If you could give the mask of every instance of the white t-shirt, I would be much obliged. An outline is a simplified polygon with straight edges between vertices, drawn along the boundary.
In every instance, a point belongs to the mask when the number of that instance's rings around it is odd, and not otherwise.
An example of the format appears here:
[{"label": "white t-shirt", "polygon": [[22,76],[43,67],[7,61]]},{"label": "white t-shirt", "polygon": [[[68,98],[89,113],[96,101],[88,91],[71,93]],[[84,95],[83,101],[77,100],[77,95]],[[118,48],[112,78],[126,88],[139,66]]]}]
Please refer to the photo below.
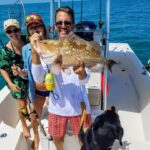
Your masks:
[{"label": "white t-shirt", "polygon": [[[59,98],[58,100],[55,99],[52,93],[50,93],[48,111],[51,113],[64,116],[74,116],[81,115],[82,113],[81,109],[80,102],[83,101],[85,102],[86,106],[87,113],[90,113],[90,107],[86,91],[85,85],[88,81],[90,75],[90,71],[87,69],[86,68],[87,77],[83,80],[79,80],[78,75],[75,74],[71,66],[69,69],[68,67],[67,74],[65,71],[61,70],[61,72],[59,75],[55,75],[55,89],[53,90],[54,94],[57,94]],[[47,67],[41,67],[44,65],[38,65],[32,64],[32,71],[33,77],[36,82],[42,82],[44,81],[44,77],[46,71],[47,73],[47,70],[43,69]]]}]

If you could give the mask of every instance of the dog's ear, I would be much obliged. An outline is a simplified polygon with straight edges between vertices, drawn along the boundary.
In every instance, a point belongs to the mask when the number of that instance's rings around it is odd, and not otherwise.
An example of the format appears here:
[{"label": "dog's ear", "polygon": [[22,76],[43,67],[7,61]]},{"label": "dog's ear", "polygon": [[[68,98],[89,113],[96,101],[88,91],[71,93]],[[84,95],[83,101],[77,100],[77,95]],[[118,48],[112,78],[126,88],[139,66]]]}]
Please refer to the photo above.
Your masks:
[{"label": "dog's ear", "polygon": [[122,147],[122,139],[124,132],[122,127],[120,126],[118,126],[117,129],[116,133],[117,131],[116,136],[116,137],[119,141],[119,142]]},{"label": "dog's ear", "polygon": [[112,112],[116,112],[116,110],[115,106],[111,106],[111,110]]},{"label": "dog's ear", "polygon": [[115,106],[112,106],[110,107],[106,110],[114,112],[115,114],[116,110]]}]

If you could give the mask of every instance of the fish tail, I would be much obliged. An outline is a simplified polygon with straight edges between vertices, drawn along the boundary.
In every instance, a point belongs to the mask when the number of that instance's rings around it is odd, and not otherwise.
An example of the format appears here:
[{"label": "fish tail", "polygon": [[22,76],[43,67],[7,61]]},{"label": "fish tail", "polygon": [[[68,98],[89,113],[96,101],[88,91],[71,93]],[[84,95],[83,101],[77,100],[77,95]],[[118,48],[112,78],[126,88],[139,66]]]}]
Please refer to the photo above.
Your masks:
[{"label": "fish tail", "polygon": [[108,59],[107,67],[111,73],[112,71],[112,69],[111,69],[114,64],[117,64],[117,62],[112,59]]}]

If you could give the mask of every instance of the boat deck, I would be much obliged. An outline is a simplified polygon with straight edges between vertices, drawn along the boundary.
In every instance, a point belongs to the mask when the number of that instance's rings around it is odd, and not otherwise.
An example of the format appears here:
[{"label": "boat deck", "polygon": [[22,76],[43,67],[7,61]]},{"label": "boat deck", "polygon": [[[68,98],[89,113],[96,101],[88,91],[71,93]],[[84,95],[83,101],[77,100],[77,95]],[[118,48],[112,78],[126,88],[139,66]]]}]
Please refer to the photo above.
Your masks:
[{"label": "boat deck", "polygon": [[[131,70],[134,68],[127,58],[132,56],[132,52],[128,44],[122,44],[116,43],[118,44],[110,44],[110,51],[109,56],[117,61],[117,65],[113,66],[112,73],[108,72],[108,83],[110,87],[107,101],[108,107],[114,105],[117,110],[120,117],[121,123],[124,129],[123,146],[124,147],[120,147],[117,141],[114,144],[112,150],[140,150],[141,145],[144,143],[142,150],[150,150],[150,143],[148,140],[146,143],[145,135],[143,127],[143,121],[141,115],[140,99],[141,97],[139,93],[135,84],[134,79],[135,75],[131,74]],[[92,73],[89,83],[87,86],[89,96],[92,110],[92,115],[93,119],[102,112],[100,109],[100,73]],[[68,130],[65,139],[64,150],[80,150],[79,142],[77,137],[71,136]],[[55,148],[52,141],[49,140],[49,136],[44,137],[41,131],[39,131],[40,137],[40,145],[39,150],[55,150]],[[45,113],[43,118],[41,122],[42,122],[46,131],[48,130],[47,113]],[[17,129],[18,131],[22,129],[19,123]],[[30,148],[32,138],[28,142]],[[21,148],[21,150],[27,150],[25,149]],[[140,71],[142,72],[142,68]],[[141,76],[145,78],[145,76]],[[46,106],[45,109],[46,111]]]},{"label": "boat deck", "polygon": [[[108,105],[115,105],[117,109],[132,112],[139,112],[139,106],[138,101],[139,97],[131,77],[131,75],[127,68],[123,65],[124,61],[126,61],[125,55],[123,52],[129,49],[129,47],[127,45],[119,44],[118,45],[114,44],[110,47],[110,57],[116,60],[117,58],[117,65],[114,65],[112,69],[112,73],[108,72],[108,83],[110,87],[110,91],[108,97]],[[118,52],[120,56],[119,58],[118,56]]]},{"label": "boat deck", "polygon": [[[118,64],[113,67],[112,73],[108,72],[108,83],[110,87],[110,90],[108,96],[108,101],[107,99],[108,106],[110,106],[114,105],[118,111],[118,113],[120,117],[121,123],[124,129],[123,145],[125,146],[120,149],[127,149],[129,148],[129,144],[136,142],[144,141],[143,127],[142,124],[141,116],[139,112],[140,109],[139,104],[139,94],[136,89],[132,78],[131,74],[126,66],[124,66],[125,61],[127,61],[126,58],[126,53],[123,53],[129,50],[131,48],[126,44],[112,44],[110,48],[110,57],[115,59],[116,60],[117,59]],[[116,146],[115,148],[114,146],[114,150],[117,150]],[[120,56],[119,58],[118,56],[118,52]]]},{"label": "boat deck", "polygon": [[[120,117],[121,123],[124,129],[123,146],[124,147],[120,147],[118,143],[116,142],[113,147],[113,150],[122,149],[124,150],[129,149],[129,145],[132,143],[137,142],[144,141],[143,127],[142,124],[141,117],[139,111],[139,97],[134,84],[131,77],[130,73],[123,63],[126,61],[125,54],[124,52],[128,51],[131,48],[126,44],[114,44],[110,45],[110,57],[116,60],[118,64],[114,66],[112,70],[112,73],[108,72],[108,83],[110,87],[109,93],[108,95],[108,99],[107,104],[108,102],[108,107],[113,105],[114,106],[115,106],[118,111],[118,113]],[[65,147],[68,146],[65,150],[69,150],[70,148],[73,150],[77,150],[81,149],[79,147],[77,138],[73,137],[69,137],[69,135],[66,135]],[[92,84],[96,86],[94,87],[93,88],[93,89],[98,90],[98,88],[100,84],[100,73],[99,75],[96,73],[92,73],[89,83],[89,84],[88,88],[93,86],[92,85]],[[41,141],[41,150],[48,149],[48,141],[43,138]],[[101,111],[98,113],[99,110],[92,106],[92,114],[94,119],[97,115],[101,113]],[[50,150],[52,149],[53,150],[53,145],[49,143]],[[69,148],[69,144],[70,146],[74,145],[75,146]],[[120,55],[118,58],[118,54]],[[138,132],[138,137],[137,135]]]}]

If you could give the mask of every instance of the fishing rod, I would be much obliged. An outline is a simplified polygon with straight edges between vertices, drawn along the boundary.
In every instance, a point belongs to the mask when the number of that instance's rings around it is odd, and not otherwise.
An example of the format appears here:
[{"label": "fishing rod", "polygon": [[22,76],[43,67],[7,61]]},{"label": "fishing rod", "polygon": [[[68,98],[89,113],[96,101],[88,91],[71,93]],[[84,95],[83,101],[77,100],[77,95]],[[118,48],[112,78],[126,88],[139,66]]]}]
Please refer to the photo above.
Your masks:
[{"label": "fishing rod", "polygon": [[[106,44],[105,48],[104,55],[107,59],[108,56],[109,48],[109,40],[110,26],[110,0],[106,0]],[[105,75],[104,82],[104,94],[103,95],[104,105],[103,109],[106,110],[107,108],[107,79],[108,73],[106,67],[104,70],[104,77]]]},{"label": "fishing rod", "polygon": [[58,8],[61,7],[61,0],[58,0]]},{"label": "fishing rod", "polygon": [[[55,37],[54,24],[54,0],[51,0],[50,3],[50,27],[53,29],[51,31],[52,35],[51,35],[53,39]],[[60,2],[60,1],[59,0],[59,2]]]},{"label": "fishing rod", "polygon": [[81,0],[80,13],[81,13],[80,16],[80,22],[82,22],[82,18],[83,10],[83,0]]},{"label": "fishing rod", "polygon": [[72,0],[72,9],[74,9],[74,0]]},{"label": "fishing rod", "polygon": [[0,43],[3,49],[5,46],[1,39],[0,38]]},{"label": "fishing rod", "polygon": [[99,27],[101,30],[103,25],[102,16],[102,0],[100,0],[100,14],[99,18],[100,18],[99,23]]},{"label": "fishing rod", "polygon": [[24,5],[22,1],[23,0],[16,0],[9,8],[8,12],[8,16],[11,20],[11,18],[14,19],[18,20],[19,23],[22,29],[24,28],[25,22],[25,10]]}]

